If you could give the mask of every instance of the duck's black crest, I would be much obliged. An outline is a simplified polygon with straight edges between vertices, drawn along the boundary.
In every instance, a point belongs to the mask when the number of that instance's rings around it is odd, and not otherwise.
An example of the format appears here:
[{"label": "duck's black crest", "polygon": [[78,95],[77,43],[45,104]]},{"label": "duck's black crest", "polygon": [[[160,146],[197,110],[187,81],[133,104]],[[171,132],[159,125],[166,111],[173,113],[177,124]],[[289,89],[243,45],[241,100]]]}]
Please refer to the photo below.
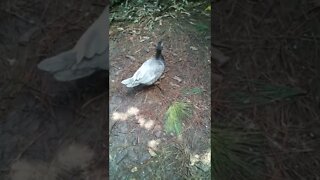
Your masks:
[{"label": "duck's black crest", "polygon": [[156,54],[155,58],[158,59],[163,59],[163,58],[161,54],[163,47],[163,45],[162,40],[158,42],[156,49]]}]

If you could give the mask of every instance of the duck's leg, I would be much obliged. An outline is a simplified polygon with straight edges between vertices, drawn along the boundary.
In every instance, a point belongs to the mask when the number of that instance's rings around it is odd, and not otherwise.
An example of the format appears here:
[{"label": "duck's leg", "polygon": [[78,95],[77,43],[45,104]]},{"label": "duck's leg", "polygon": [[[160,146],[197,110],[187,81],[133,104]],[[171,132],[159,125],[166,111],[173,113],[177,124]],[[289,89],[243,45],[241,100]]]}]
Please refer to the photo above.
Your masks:
[{"label": "duck's leg", "polygon": [[158,82],[154,84],[160,91],[163,96],[164,96],[164,92],[163,91],[158,84],[160,83]]}]

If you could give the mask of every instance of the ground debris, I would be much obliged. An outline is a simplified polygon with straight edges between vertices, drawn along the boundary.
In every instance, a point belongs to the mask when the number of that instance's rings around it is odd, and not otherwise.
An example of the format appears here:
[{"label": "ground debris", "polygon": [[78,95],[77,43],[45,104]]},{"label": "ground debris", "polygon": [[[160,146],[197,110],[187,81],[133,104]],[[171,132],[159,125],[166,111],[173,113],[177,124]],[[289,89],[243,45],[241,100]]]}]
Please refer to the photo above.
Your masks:
[{"label": "ground debris", "polygon": [[180,83],[182,82],[182,79],[179,77],[177,76],[175,76],[172,78]]},{"label": "ground debris", "polygon": [[174,83],[170,82],[170,85],[176,87],[180,88],[179,87],[181,86]]},{"label": "ground debris", "polygon": [[130,59],[131,60],[136,60],[133,56],[127,55],[125,57]]}]

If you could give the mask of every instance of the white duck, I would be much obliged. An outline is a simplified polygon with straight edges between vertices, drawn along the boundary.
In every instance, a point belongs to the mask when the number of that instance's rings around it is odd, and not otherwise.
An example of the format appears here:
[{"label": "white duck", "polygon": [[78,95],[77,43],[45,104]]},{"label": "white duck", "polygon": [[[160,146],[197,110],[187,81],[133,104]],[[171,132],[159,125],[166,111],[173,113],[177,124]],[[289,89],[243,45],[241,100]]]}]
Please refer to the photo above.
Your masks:
[{"label": "white duck", "polygon": [[165,64],[164,59],[161,53],[161,52],[163,48],[163,44],[161,40],[157,45],[156,49],[156,53],[155,56],[149,59],[143,63],[139,69],[135,72],[133,76],[129,78],[122,81],[123,82],[120,82],[128,87],[135,87],[139,85],[151,85],[155,83],[161,76],[163,73],[165,69]]},{"label": "white duck", "polygon": [[79,79],[90,75],[99,70],[108,70],[109,66],[108,53],[109,48],[108,45],[108,38],[107,34],[108,28],[108,6],[103,11],[99,18],[90,26],[77,42],[73,49],[63,52],[53,57],[48,58],[44,60],[38,64],[38,68],[45,71],[49,72],[54,75],[55,79],[59,81],[69,81]]}]

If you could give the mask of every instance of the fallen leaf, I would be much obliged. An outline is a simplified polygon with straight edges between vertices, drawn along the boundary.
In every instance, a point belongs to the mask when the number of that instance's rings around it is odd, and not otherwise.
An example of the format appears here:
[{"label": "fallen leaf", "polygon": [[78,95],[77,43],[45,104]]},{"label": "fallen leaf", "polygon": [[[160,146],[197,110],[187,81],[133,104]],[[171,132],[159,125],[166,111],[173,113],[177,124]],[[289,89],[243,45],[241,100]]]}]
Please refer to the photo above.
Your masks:
[{"label": "fallen leaf", "polygon": [[131,60],[135,60],[135,58],[133,56],[127,55],[124,57],[131,59]]},{"label": "fallen leaf", "polygon": [[174,76],[173,79],[177,80],[179,83],[182,82],[182,79],[179,77],[178,76]]},{"label": "fallen leaf", "polygon": [[190,50],[191,49],[195,51],[197,51],[199,49],[193,46],[190,46]]},{"label": "fallen leaf", "polygon": [[180,87],[180,86],[174,83],[170,82],[170,85],[176,87]]}]

